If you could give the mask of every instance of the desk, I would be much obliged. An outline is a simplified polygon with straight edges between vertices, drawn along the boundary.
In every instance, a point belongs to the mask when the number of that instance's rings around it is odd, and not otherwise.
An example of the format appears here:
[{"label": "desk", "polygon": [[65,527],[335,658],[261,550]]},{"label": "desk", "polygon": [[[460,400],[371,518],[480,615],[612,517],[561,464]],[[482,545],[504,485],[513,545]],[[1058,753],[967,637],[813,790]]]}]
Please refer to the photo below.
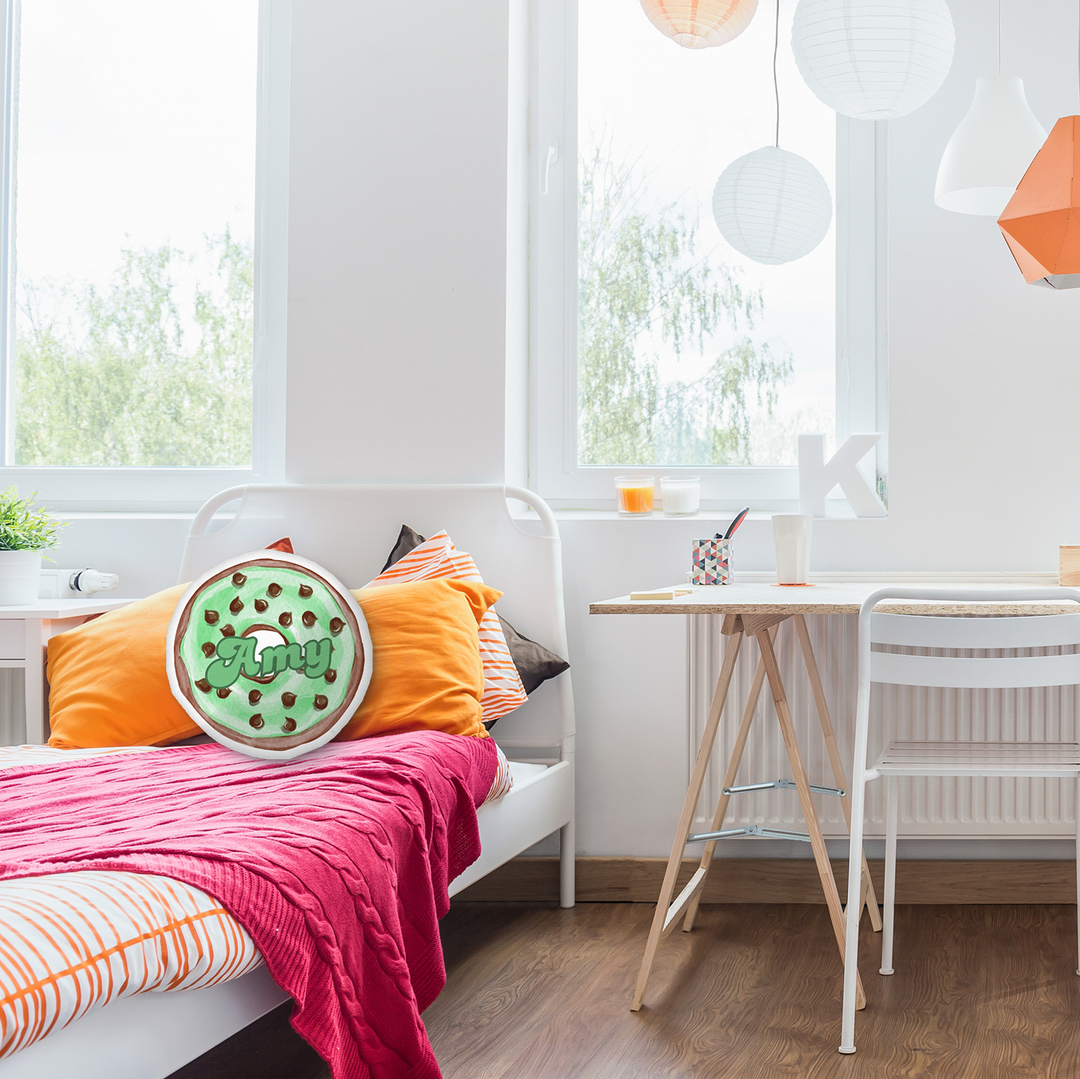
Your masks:
[{"label": "desk", "polygon": [[25,740],[29,743],[40,743],[45,741],[47,696],[45,666],[45,650],[50,637],[75,627],[92,615],[104,613],[132,603],[132,599],[106,598],[42,599],[30,604],[15,606],[0,606],[0,668],[23,668],[25,675]]},{"label": "desk", "polygon": [[[628,596],[590,604],[590,614],[680,615],[707,614],[721,615],[727,644],[661,890],[633,1001],[634,1011],[641,1006],[659,940],[681,921],[685,932],[691,929],[718,837],[748,833],[748,829],[723,830],[722,825],[761,689],[767,678],[791,767],[815,860],[841,957],[843,952],[844,917],[824,842],[812,801],[812,793],[830,792],[828,788],[812,788],[805,771],[772,642],[781,624],[791,619],[798,635],[836,785],[832,792],[840,791],[845,818],[850,826],[850,807],[844,768],[833,736],[832,723],[804,618],[805,614],[857,614],[863,600],[884,583],[877,581],[781,587],[763,583],[694,587],[688,594],[669,600],[630,600]],[[682,892],[673,900],[675,882],[685,849],[741,644],[747,634],[756,638],[761,655],[732,751],[710,830],[699,835],[707,843],[698,868]],[[1032,614],[1069,613],[1075,606],[1047,603],[963,603],[887,602],[878,609],[899,613]],[[863,901],[868,906],[875,930],[880,928],[880,917],[864,859]],[[777,834],[761,828],[755,834]]]}]

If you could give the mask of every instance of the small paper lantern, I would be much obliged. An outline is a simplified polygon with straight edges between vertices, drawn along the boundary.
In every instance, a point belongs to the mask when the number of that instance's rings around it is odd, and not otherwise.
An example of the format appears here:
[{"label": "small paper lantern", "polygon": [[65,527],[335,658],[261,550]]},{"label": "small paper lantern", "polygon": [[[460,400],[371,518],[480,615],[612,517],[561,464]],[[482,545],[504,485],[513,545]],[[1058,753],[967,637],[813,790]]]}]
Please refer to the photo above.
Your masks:
[{"label": "small paper lantern", "polygon": [[1080,115],[1060,118],[1024,175],[998,221],[999,226],[1020,269],[1028,283],[1059,289],[1080,287]]},{"label": "small paper lantern", "polygon": [[978,78],[973,103],[950,139],[940,164],[935,187],[935,204],[944,209],[961,213],[998,216],[1003,212],[1024,173],[1047,138],[1047,134],[1028,106],[1020,77],[1000,75]]},{"label": "small paper lantern", "polygon": [[725,239],[736,250],[757,262],[769,265],[785,263],[801,258],[818,246],[828,232],[832,214],[831,196],[826,182],[816,168],[805,159],[787,150],[769,145],[739,158],[723,171],[714,189],[713,202],[714,218]]},{"label": "small paper lantern", "polygon": [[944,0],[800,0],[793,19],[792,46],[797,65],[808,86],[822,102],[838,112],[858,119],[875,120],[904,116],[926,102],[941,86],[951,66],[955,36],[950,13]]},{"label": "small paper lantern", "polygon": [[664,34],[686,48],[698,49],[726,44],[744,31],[756,12],[757,0],[640,0],[643,10],[652,23]]}]

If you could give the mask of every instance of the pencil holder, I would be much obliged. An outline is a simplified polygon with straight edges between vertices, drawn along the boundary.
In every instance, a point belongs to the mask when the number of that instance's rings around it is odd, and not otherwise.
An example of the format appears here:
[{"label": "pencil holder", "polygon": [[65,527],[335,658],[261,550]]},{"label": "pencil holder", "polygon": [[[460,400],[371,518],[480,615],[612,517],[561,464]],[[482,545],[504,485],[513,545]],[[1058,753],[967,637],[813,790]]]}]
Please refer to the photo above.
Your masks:
[{"label": "pencil holder", "polygon": [[725,585],[731,583],[731,551],[732,539],[711,538],[692,541],[692,566],[691,583],[695,585]]}]

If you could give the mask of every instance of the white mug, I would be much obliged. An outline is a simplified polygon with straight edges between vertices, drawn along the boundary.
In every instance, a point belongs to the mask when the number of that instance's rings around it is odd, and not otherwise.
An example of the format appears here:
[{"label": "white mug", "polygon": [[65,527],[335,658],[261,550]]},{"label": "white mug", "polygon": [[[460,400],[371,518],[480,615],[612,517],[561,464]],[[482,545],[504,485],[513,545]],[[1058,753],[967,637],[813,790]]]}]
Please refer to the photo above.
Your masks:
[{"label": "white mug", "polygon": [[777,583],[783,585],[808,584],[810,545],[813,517],[805,514],[780,514],[772,516],[772,523],[777,569]]}]

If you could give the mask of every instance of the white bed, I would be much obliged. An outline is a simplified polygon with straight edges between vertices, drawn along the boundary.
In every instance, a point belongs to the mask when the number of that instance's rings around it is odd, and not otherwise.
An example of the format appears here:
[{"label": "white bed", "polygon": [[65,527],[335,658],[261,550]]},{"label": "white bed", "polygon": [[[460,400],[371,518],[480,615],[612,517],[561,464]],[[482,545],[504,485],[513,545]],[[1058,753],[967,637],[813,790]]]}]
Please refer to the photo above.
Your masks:
[{"label": "white bed", "polygon": [[[497,610],[522,633],[562,656],[567,656],[559,535],[553,513],[536,495],[519,488],[496,485],[394,486],[252,486],[223,491],[202,508],[192,524],[178,580],[186,581],[222,561],[289,535],[297,552],[325,566],[349,587],[358,587],[378,574],[403,523],[428,536],[445,528],[459,548],[470,551],[486,581],[504,592]],[[162,1079],[288,999],[262,966],[238,979],[211,988],[167,993],[151,992],[123,999],[91,1013],[0,1062],[1,1079]],[[515,782],[508,794],[478,810],[483,851],[479,859],[451,883],[452,896],[552,833],[560,832],[560,896],[562,907],[574,905],[574,711],[569,671],[539,687],[524,706],[499,721],[493,735],[510,759]],[[507,498],[532,508],[536,515],[523,520],[512,517]]]}]

